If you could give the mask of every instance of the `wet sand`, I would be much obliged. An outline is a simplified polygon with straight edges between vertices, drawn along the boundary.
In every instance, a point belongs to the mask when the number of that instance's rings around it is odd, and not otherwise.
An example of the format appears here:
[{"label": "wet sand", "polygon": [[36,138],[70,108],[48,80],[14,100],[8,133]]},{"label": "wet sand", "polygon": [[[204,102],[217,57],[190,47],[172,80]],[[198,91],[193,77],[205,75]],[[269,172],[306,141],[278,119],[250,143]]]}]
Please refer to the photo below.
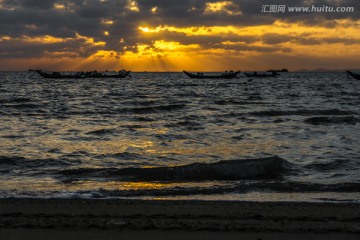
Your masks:
[{"label": "wet sand", "polygon": [[357,239],[360,235],[360,213],[359,204],[342,203],[292,203],[282,202],[278,203],[202,201],[154,201],[132,200],[98,200],[64,199],[39,200],[25,199],[0,199],[0,239],[116,239],[120,238],[139,239],[182,239],[187,238],[198,239],[259,239]]}]

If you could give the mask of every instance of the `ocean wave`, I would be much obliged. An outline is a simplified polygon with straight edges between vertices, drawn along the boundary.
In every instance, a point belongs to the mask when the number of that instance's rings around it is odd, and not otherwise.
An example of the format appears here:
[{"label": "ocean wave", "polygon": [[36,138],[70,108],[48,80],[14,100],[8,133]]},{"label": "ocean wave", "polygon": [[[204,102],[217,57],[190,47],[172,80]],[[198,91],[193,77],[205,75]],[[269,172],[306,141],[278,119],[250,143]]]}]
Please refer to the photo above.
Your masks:
[{"label": "ocean wave", "polygon": [[18,97],[20,98],[4,99],[0,99],[0,103],[22,103],[31,102],[32,100],[33,99],[22,97]]},{"label": "ocean wave", "polygon": [[314,170],[323,172],[326,171],[330,171],[342,169],[350,167],[355,168],[357,167],[354,163],[349,160],[343,159],[338,159],[336,160],[335,160],[324,162],[311,163],[303,167],[306,169]]},{"label": "ocean wave", "polygon": [[155,197],[178,196],[207,195],[230,194],[243,194],[251,192],[260,192],[293,193],[323,193],[327,192],[350,193],[358,193],[360,188],[360,183],[341,183],[326,185],[328,184],[319,184],[307,183],[278,181],[268,182],[265,181],[261,182],[257,182],[243,182],[236,184],[221,186],[221,185],[209,187],[203,186],[195,186],[189,187],[183,186],[146,189],[128,189],[118,190],[96,189],[90,192],[88,191],[80,191],[70,196],[74,197],[79,196],[87,198],[137,197],[150,196]]},{"label": "ocean wave", "polygon": [[0,165],[2,168],[9,167],[10,169],[14,169],[16,167],[23,169],[28,168],[40,168],[53,166],[58,167],[60,166],[63,167],[71,165],[71,163],[63,159],[29,159],[22,157],[15,156],[11,157],[4,156],[0,156]]},{"label": "ocean wave", "polygon": [[134,120],[140,122],[152,122],[157,121],[155,119],[148,117],[134,117]]},{"label": "ocean wave", "polygon": [[335,117],[331,116],[333,117],[314,117],[306,119],[304,122],[309,124],[316,125],[320,125],[337,124],[349,124],[354,125],[360,121],[359,119],[352,116],[339,117]]},{"label": "ocean wave", "polygon": [[30,103],[20,103],[18,104],[6,104],[2,105],[2,107],[7,108],[24,109],[28,109],[41,108],[44,106],[42,105]]},{"label": "ocean wave", "polygon": [[157,139],[169,141],[177,140],[181,140],[188,139],[188,136],[181,134],[156,134],[152,136],[156,137]]},{"label": "ocean wave", "polygon": [[26,136],[16,135],[3,135],[5,136],[1,136],[1,138],[10,139],[17,139],[26,138]]},{"label": "ocean wave", "polygon": [[148,157],[143,155],[143,154],[134,153],[130,152],[123,152],[121,153],[107,154],[97,155],[98,158],[105,158],[109,157],[114,158],[118,160],[137,160],[141,159],[143,160],[148,158]]},{"label": "ocean wave", "polygon": [[226,180],[257,179],[275,179],[282,178],[285,174],[291,170],[291,164],[285,160],[276,156],[272,157],[256,159],[240,160],[233,160],[221,161],[213,163],[196,163],[185,165],[169,167],[139,168],[124,168],[120,169],[112,168],[99,169],[93,168],[82,168],[63,170],[58,172],[58,175],[66,181],[70,179],[74,180],[79,179],[86,179],[94,177],[100,177],[108,179],[116,179],[124,181],[176,181],[180,182],[199,181]]},{"label": "ocean wave", "polygon": [[92,135],[101,135],[114,134],[116,130],[117,129],[98,129],[100,130],[96,130],[88,132],[87,134]]},{"label": "ocean wave", "polygon": [[213,102],[217,105],[266,105],[270,103],[258,101],[252,101],[246,100],[248,101],[242,101],[231,99],[227,100],[216,100]]},{"label": "ocean wave", "polygon": [[125,112],[132,112],[137,114],[141,114],[156,113],[166,111],[172,111],[182,109],[186,107],[186,104],[171,104],[167,105],[150,106],[146,107],[137,107],[125,109],[122,110]]},{"label": "ocean wave", "polygon": [[180,120],[182,121],[171,122],[164,125],[165,127],[174,128],[184,128],[188,130],[201,130],[205,128],[204,126],[205,125],[200,122],[193,120]]},{"label": "ocean wave", "polygon": [[275,110],[269,111],[262,111],[254,112],[250,113],[251,115],[263,117],[272,116],[283,116],[296,115],[303,116],[322,115],[351,115],[352,113],[353,112],[335,109],[325,110],[310,110],[302,109],[304,110],[280,111]]}]

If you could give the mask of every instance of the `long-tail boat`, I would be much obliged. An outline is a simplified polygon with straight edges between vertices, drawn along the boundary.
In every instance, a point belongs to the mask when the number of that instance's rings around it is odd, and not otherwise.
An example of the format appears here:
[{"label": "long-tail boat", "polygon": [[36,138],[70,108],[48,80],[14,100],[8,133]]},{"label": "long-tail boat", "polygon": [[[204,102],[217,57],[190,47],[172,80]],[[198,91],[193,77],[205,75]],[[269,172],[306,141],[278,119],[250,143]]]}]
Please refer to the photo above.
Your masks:
[{"label": "long-tail boat", "polygon": [[131,71],[122,70],[117,73],[101,72],[94,71],[86,73],[86,77],[89,78],[124,78],[130,75]]},{"label": "long-tail boat", "polygon": [[66,73],[54,72],[50,72],[46,71],[38,70],[29,69],[29,71],[37,73],[41,76],[45,78],[59,79],[68,78],[85,78],[86,76],[86,74],[81,72],[75,73]]},{"label": "long-tail boat", "polygon": [[286,68],[283,69],[279,70],[281,69],[277,69],[273,70],[274,69],[267,70],[267,72],[289,72],[288,69],[284,69]]},{"label": "long-tail boat", "polygon": [[269,73],[271,74],[267,73],[256,73],[258,72],[248,73],[244,72],[244,74],[246,77],[253,78],[263,78],[276,77],[280,75],[279,73],[275,72]]},{"label": "long-tail boat", "polygon": [[50,72],[46,71],[29,69],[29,71],[35,72],[39,74],[41,76],[45,78],[58,79],[62,79],[66,78],[70,79],[93,78],[124,78],[130,75],[131,71],[128,71],[122,70],[117,73],[97,72],[98,71],[86,72],[69,73],[59,72]]},{"label": "long-tail boat", "polygon": [[240,71],[233,72],[233,71],[226,72],[219,75],[213,75],[205,74],[201,72],[196,73],[192,73],[185,71],[183,71],[188,77],[198,79],[232,79],[236,77],[240,72]]},{"label": "long-tail boat", "polygon": [[354,78],[358,80],[360,80],[360,74],[355,73],[350,71],[346,71],[347,74]]}]

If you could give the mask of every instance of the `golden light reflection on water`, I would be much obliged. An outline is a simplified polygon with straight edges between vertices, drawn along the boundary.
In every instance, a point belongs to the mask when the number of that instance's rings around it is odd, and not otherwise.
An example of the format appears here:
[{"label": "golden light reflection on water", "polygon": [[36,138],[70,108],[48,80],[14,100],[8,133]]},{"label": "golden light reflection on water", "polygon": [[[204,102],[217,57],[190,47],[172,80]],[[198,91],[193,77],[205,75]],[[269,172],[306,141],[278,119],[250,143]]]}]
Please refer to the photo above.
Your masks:
[{"label": "golden light reflection on water", "polygon": [[56,141],[50,142],[46,142],[51,146],[56,146],[64,152],[70,153],[80,151],[85,151],[92,154],[114,154],[121,153],[126,151],[130,148],[140,148],[138,149],[148,148],[153,146],[153,142],[149,140],[143,139],[116,139],[112,140],[95,140],[87,142]]},{"label": "golden light reflection on water", "polygon": [[[183,187],[183,188],[196,186],[209,187],[214,186],[214,182],[177,182],[173,183],[149,182],[130,182],[108,181],[103,182],[101,181],[76,181],[69,184],[63,184],[53,179],[46,179],[48,178],[38,179],[23,178],[21,179],[14,179],[10,180],[0,179],[0,188],[5,191],[10,191],[14,189],[25,192],[29,189],[36,191],[47,191],[50,189],[53,191],[90,191],[103,190],[114,191],[119,190],[123,191],[136,190],[151,190],[172,189],[176,187]],[[220,184],[227,184],[225,183],[217,183]]]},{"label": "golden light reflection on water", "polygon": [[153,128],[147,127],[145,128],[140,128],[136,130],[138,131],[145,132],[149,134],[163,134],[167,133],[169,129],[167,128]]},{"label": "golden light reflection on water", "polygon": [[[203,182],[181,183],[167,183],[145,182],[120,182],[112,181],[106,182],[84,181],[80,181],[69,184],[60,184],[51,179],[43,179],[39,180],[29,179],[20,179],[8,181],[7,179],[0,179],[0,190],[13,192],[12,191],[16,190],[18,194],[24,193],[25,197],[29,189],[33,192],[49,192],[50,188],[53,194],[57,194],[62,193],[62,197],[73,192],[95,193],[102,190],[109,191],[137,191],[174,189],[175,187],[190,188],[194,187],[213,188],[214,184],[219,187],[228,185],[226,182]],[[323,203],[324,199],[344,201],[351,199],[359,199],[359,193],[355,192],[348,192],[340,194],[337,192],[314,192],[310,193],[296,192],[285,193],[279,192],[264,192],[252,191],[245,193],[215,194],[177,195],[172,195],[156,197],[143,195],[145,196],[134,197],[137,198],[162,201],[160,200],[201,200],[240,201],[294,201],[298,202],[305,201],[319,201]]]},{"label": "golden light reflection on water", "polygon": [[154,182],[126,182],[128,183],[123,183],[122,186],[123,189],[133,190],[148,189],[160,189],[172,186],[173,184],[156,183]]},{"label": "golden light reflection on water", "polygon": [[[252,141],[232,141],[231,136],[220,136],[217,138],[208,138],[199,140],[181,139],[167,139],[165,135],[171,131],[167,128],[161,127],[162,123],[156,124],[158,127],[145,124],[143,126],[132,129],[142,134],[141,135],[125,134],[118,136],[113,136],[109,139],[91,139],[86,133],[94,131],[107,130],[111,131],[113,129],[107,129],[100,126],[92,126],[82,125],[74,121],[57,121],[53,120],[45,123],[47,128],[53,129],[53,133],[36,136],[30,135],[25,138],[13,139],[10,141],[0,141],[0,148],[10,150],[22,147],[23,157],[31,159],[51,158],[55,159],[59,157],[58,153],[65,154],[83,152],[96,155],[109,155],[129,152],[139,154],[144,154],[144,156],[165,157],[175,155],[186,156],[189,162],[194,161],[194,157],[199,161],[208,161],[210,156],[220,156],[224,159],[232,159],[250,155],[254,152],[271,153],[276,154],[282,146],[301,145],[316,144],[309,140],[299,140],[289,142],[284,139],[277,139],[273,140],[256,134],[257,132],[262,133],[264,131],[252,131]],[[12,129],[16,130],[13,134],[17,135],[16,131],[21,135],[22,129],[27,128],[32,129],[31,123],[17,123],[17,121],[11,121]],[[76,132],[69,136],[70,140],[64,138],[63,132],[71,132],[76,129]],[[252,125],[253,128],[266,128],[270,130],[272,126]],[[234,132],[234,127],[223,127],[222,131]],[[88,158],[88,165],[92,167],[91,160],[96,161],[100,159]],[[120,122],[118,128],[132,126],[128,122],[123,126]],[[164,138],[159,138],[154,135],[164,135]],[[216,128],[206,130],[209,131],[216,131]],[[297,148],[299,152],[306,150]],[[56,148],[56,152],[51,150]],[[63,137],[55,137],[59,135]],[[81,140],[83,136],[85,140]],[[258,141],[255,139],[262,139]]]},{"label": "golden light reflection on water", "polygon": [[204,182],[173,182],[169,183],[165,182],[130,182],[108,181],[104,182],[86,181],[78,181],[73,184],[69,185],[68,187],[76,189],[79,188],[86,190],[94,189],[94,186],[98,188],[110,190],[141,190],[168,189],[172,189],[175,187],[185,187],[183,188],[196,186],[209,187],[213,187],[214,184],[219,185],[225,185],[228,183],[222,182],[222,183],[214,181]]}]

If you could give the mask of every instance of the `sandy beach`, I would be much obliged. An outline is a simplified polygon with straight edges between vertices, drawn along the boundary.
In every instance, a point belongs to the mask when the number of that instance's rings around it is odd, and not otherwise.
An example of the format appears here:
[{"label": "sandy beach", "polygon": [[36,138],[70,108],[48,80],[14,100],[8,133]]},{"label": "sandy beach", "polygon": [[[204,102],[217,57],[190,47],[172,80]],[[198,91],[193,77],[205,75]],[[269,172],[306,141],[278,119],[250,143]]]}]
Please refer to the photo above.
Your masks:
[{"label": "sandy beach", "polygon": [[263,203],[255,202],[187,201],[155,201],[133,200],[93,200],[71,199],[1,199],[0,204],[0,232],[1,239],[50,239],[114,239],[120,237],[135,239],[182,239],[187,238],[216,239],[237,239],[241,237],[245,239],[295,239],[358,239],[360,231],[360,212],[358,204],[340,203],[302,203],[272,202]]}]

